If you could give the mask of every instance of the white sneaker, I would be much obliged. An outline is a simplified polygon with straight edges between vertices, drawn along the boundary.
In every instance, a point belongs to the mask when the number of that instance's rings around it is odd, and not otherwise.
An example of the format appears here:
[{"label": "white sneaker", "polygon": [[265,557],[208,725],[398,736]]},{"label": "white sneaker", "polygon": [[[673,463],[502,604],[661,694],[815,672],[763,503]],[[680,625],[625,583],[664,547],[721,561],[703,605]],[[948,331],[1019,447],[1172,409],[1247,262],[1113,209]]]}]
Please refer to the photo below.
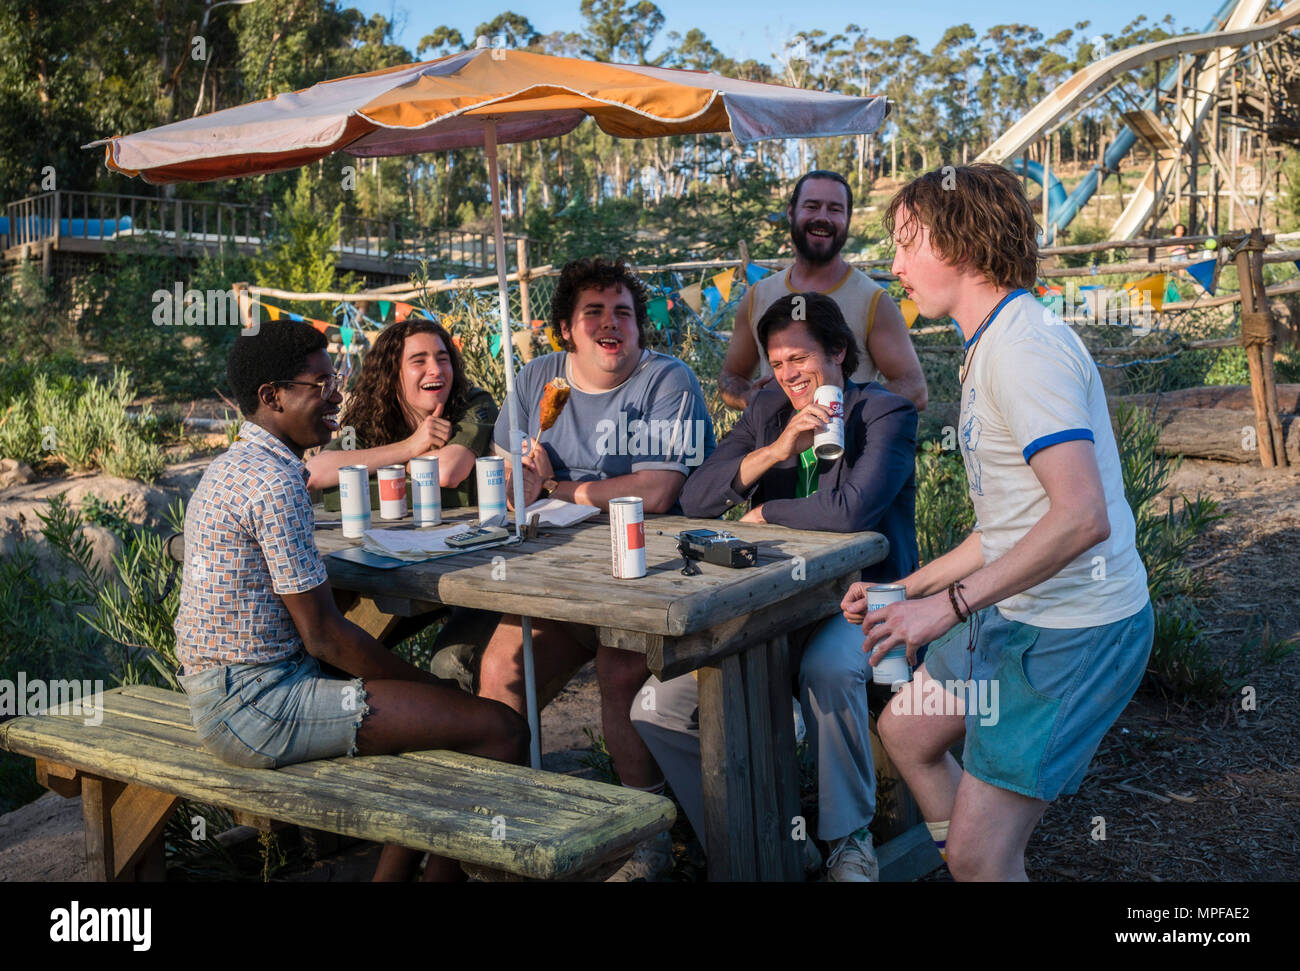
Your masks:
[{"label": "white sneaker", "polygon": [[673,847],[670,833],[665,831],[655,835],[637,845],[631,857],[611,876],[605,882],[659,881],[672,871],[674,864]]},{"label": "white sneaker", "polygon": [[852,834],[841,839],[833,841],[831,845],[831,852],[827,865],[827,882],[879,882],[879,870],[877,858],[869,835],[862,841]]}]

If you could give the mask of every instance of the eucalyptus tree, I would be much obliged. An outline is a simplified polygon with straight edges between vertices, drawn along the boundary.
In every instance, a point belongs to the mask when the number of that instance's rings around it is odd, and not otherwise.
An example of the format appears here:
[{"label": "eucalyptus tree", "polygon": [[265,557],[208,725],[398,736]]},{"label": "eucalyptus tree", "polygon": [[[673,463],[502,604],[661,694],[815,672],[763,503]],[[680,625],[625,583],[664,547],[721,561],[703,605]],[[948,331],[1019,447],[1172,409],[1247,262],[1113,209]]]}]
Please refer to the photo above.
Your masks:
[{"label": "eucalyptus tree", "polygon": [[940,139],[941,156],[948,161],[966,163],[972,154],[978,154],[984,133],[980,112],[971,110],[971,98],[974,85],[973,73],[981,59],[982,53],[976,32],[968,23],[947,28],[930,55],[927,74],[932,83],[942,120],[944,137]]},{"label": "eucalyptus tree", "polygon": [[662,54],[653,60],[648,58],[648,52],[664,23],[664,15],[651,0],[581,0],[580,11],[585,21],[583,55],[599,61],[614,61],[637,64],[661,64],[664,58]]}]

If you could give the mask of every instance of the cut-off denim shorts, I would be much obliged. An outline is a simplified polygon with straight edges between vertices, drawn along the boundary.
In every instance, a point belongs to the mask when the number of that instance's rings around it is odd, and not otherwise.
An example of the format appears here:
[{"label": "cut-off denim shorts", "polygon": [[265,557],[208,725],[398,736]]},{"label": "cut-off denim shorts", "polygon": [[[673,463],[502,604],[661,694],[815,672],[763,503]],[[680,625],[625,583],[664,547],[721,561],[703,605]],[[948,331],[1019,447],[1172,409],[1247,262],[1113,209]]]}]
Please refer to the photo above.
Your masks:
[{"label": "cut-off denim shorts", "polygon": [[356,754],[357,729],[368,712],[363,680],[325,677],[316,659],[305,651],[282,661],[265,664],[233,664],[214,667],[178,679],[189,697],[192,720],[203,748],[226,762],[248,768],[272,768],[317,759]]},{"label": "cut-off denim shorts", "polygon": [[1104,736],[1136,692],[1145,671],[1153,643],[1154,621],[1150,603],[1128,618],[1095,627],[1067,629],[1042,628],[1003,618],[995,606],[980,611],[981,626],[973,657],[968,652],[968,623],[959,625],[931,644],[924,664],[930,678],[951,684],[972,677],[984,697],[997,698],[997,710],[988,717],[967,707],[963,769],[983,782],[1046,802],[1077,791]]}]

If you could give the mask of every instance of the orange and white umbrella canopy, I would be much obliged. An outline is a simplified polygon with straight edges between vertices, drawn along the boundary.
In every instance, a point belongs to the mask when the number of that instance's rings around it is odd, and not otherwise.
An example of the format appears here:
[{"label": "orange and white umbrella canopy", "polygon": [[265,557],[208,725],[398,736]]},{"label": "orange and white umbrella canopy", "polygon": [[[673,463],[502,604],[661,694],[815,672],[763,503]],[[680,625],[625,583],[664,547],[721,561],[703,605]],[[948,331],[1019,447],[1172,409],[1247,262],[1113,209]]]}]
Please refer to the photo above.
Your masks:
[{"label": "orange and white umbrella canopy", "polygon": [[818,137],[871,133],[879,127],[887,112],[885,97],[857,97],[726,78],[714,73],[594,62],[514,50],[480,48],[433,60],[319,83],[306,89],[129,135],[104,139],[108,168],[158,184],[264,174],[298,167],[340,150],[357,157],[403,155],[484,145],[486,120],[495,120],[497,142],[517,142],[569,133],[588,115],[608,134],[632,138],[729,131],[743,144],[769,138]]}]

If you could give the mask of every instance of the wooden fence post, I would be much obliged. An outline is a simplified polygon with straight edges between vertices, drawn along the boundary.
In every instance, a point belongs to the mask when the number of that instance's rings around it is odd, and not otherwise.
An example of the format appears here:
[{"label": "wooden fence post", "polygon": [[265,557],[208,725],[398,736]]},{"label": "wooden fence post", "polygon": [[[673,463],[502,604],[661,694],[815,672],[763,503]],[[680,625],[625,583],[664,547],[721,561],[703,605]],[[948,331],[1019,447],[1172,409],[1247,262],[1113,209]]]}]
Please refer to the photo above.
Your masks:
[{"label": "wooden fence post", "polygon": [[236,282],[232,287],[237,302],[241,325],[241,328],[251,336],[256,334],[258,323],[254,315],[248,282]]},{"label": "wooden fence post", "polygon": [[528,238],[519,236],[516,241],[517,267],[519,283],[520,301],[520,318],[525,329],[531,332],[532,320],[530,301],[530,278],[528,260]]},{"label": "wooden fence post", "polygon": [[1263,252],[1267,245],[1262,231],[1256,226],[1235,254],[1242,304],[1242,328],[1241,341],[1246,353],[1256,420],[1256,431],[1262,467],[1286,466],[1288,462],[1285,450],[1273,373],[1273,358],[1275,343],[1273,321],[1268,306],[1262,274]]}]

